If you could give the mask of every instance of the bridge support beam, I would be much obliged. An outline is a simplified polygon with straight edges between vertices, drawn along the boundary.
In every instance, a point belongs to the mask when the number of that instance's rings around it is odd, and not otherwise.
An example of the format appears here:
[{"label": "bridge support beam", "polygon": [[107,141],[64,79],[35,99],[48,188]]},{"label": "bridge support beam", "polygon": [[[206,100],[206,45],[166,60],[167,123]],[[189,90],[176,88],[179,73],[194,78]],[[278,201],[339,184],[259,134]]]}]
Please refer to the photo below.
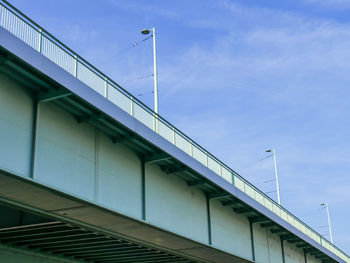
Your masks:
[{"label": "bridge support beam", "polygon": [[304,262],[307,263],[307,254],[305,250],[303,251],[304,253]]},{"label": "bridge support beam", "polygon": [[285,259],[284,248],[284,242],[283,242],[284,240],[281,235],[280,237],[281,246],[282,256],[282,262],[285,263]]},{"label": "bridge support beam", "polygon": [[250,218],[249,221],[250,233],[251,243],[252,257],[252,261],[255,261],[255,252],[254,239],[253,224],[252,220]]},{"label": "bridge support beam", "polygon": [[207,216],[208,233],[208,244],[211,245],[212,245],[212,235],[211,231],[212,233],[211,226],[211,220],[210,203],[210,198],[207,193],[206,196],[206,200]]},{"label": "bridge support beam", "polygon": [[34,97],[33,104],[33,108],[32,127],[32,132],[31,147],[30,166],[29,177],[33,179],[34,177],[35,156],[36,150],[37,130],[39,114],[39,104],[40,104]]},{"label": "bridge support beam", "polygon": [[142,216],[142,220],[146,220],[146,188],[145,181],[145,167],[146,163],[144,159],[145,158],[141,158],[141,202]]}]

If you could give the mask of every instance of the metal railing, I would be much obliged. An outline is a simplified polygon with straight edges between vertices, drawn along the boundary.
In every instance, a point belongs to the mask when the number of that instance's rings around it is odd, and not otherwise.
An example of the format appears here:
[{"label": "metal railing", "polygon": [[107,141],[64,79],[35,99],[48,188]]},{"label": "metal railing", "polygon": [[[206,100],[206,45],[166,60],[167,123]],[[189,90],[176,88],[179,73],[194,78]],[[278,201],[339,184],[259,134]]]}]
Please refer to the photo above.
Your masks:
[{"label": "metal railing", "polygon": [[349,256],[291,213],[238,174],[182,132],[156,113],[111,79],[53,36],[40,26],[6,1],[1,0],[0,7],[0,26],[4,28],[46,57],[78,79],[96,91],[157,133],[226,180],[287,222],[346,262],[350,262]]}]

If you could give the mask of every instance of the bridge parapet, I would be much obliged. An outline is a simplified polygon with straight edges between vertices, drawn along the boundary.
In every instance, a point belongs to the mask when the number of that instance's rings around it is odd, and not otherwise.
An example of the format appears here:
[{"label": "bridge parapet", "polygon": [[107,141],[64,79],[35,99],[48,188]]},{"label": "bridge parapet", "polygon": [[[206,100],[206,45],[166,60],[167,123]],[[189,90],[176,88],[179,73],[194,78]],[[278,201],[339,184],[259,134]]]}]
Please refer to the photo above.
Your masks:
[{"label": "bridge parapet", "polygon": [[[0,5],[0,25],[7,30],[69,73],[115,104],[127,113],[139,121],[177,147],[246,194],[289,224],[346,262],[350,262],[348,255],[332,244],[325,238],[295,216],[242,177],[232,169],[206,150],[193,140],[167,121],[157,114],[114,81],[68,47],[40,26],[4,0]],[[65,96],[66,92],[55,96]],[[52,98],[48,96],[45,100]]]}]

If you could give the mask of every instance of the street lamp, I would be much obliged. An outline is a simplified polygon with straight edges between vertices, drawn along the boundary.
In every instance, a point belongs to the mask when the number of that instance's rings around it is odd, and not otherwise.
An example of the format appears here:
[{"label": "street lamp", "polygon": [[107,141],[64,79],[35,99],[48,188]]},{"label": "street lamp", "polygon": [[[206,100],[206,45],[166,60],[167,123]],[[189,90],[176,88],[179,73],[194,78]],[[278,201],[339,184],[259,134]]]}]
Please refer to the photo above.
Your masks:
[{"label": "street lamp", "polygon": [[279,184],[278,173],[277,166],[276,151],[273,147],[272,149],[267,149],[266,152],[272,152],[274,157],[274,162],[275,172],[275,176],[277,192],[278,203],[280,206],[280,195]]},{"label": "street lamp", "polygon": [[324,202],[326,203],[321,203],[321,206],[325,207],[327,212],[328,222],[329,231],[331,243],[333,244],[333,237],[332,233],[331,224],[329,210],[328,203]]},{"label": "street lamp", "polygon": [[152,31],[153,43],[153,51],[154,69],[154,110],[157,115],[158,115],[158,109],[159,111],[158,104],[158,78],[157,69],[156,50],[156,42],[155,31],[155,27],[151,28],[153,29],[143,29],[141,32],[142,34],[147,35]]}]

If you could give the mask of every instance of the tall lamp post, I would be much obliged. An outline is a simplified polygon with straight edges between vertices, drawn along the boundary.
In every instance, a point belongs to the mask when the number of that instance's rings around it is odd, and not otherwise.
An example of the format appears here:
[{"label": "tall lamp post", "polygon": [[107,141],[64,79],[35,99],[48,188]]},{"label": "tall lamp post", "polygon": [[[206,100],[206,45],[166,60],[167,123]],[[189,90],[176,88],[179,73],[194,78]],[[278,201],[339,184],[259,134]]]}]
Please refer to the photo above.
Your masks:
[{"label": "tall lamp post", "polygon": [[328,219],[328,223],[330,238],[332,245],[333,243],[333,237],[332,233],[331,224],[329,210],[328,203],[324,202],[326,203],[321,203],[321,206],[325,207],[326,209]]},{"label": "tall lamp post", "polygon": [[141,32],[142,34],[147,35],[152,32],[153,42],[153,51],[154,69],[154,110],[157,115],[158,115],[159,111],[158,96],[158,77],[157,68],[156,49],[156,40],[155,27],[151,28],[153,29],[143,29]]},{"label": "tall lamp post", "polygon": [[280,201],[280,195],[279,184],[278,173],[277,166],[276,151],[273,147],[272,149],[267,149],[266,152],[272,152],[274,157],[274,161],[275,173],[276,186],[277,192],[278,203],[279,205],[281,204]]}]

